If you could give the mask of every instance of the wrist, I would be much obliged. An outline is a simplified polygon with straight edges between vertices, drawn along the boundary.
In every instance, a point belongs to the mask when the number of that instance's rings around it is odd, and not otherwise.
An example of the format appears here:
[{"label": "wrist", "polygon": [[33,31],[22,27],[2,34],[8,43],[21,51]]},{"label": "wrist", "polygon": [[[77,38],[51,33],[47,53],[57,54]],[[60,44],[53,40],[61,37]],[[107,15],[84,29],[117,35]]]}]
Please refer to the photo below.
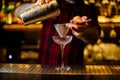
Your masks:
[{"label": "wrist", "polygon": [[87,29],[83,32],[80,32],[82,33],[78,36],[76,36],[77,38],[82,40],[83,42],[88,43],[92,43],[92,44],[96,43],[99,37],[98,32],[99,31],[94,28],[89,28]]}]

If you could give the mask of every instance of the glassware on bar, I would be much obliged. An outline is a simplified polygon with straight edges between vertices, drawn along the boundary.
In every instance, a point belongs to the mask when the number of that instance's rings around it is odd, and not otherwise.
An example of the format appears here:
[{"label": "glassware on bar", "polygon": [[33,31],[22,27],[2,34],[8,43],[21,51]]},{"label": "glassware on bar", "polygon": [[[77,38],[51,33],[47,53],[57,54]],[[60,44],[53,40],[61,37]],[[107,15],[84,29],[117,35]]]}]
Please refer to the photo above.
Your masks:
[{"label": "glassware on bar", "polygon": [[69,66],[64,65],[64,60],[63,55],[64,57],[64,49],[67,44],[71,42],[73,36],[67,35],[67,34],[69,30],[70,29],[66,27],[65,24],[55,24],[54,26],[59,35],[60,36],[52,36],[54,42],[60,45],[61,51],[61,66],[55,67],[56,70],[69,70],[72,68]]}]

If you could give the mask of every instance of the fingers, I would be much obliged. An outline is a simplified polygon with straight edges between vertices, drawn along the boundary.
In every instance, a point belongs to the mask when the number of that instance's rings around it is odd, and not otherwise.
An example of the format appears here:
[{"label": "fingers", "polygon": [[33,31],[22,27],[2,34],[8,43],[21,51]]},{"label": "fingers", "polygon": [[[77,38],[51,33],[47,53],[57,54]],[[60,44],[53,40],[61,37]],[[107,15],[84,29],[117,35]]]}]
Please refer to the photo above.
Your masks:
[{"label": "fingers", "polygon": [[89,23],[85,22],[82,21],[86,21],[88,17],[86,16],[81,17],[79,16],[75,16],[75,18],[74,16],[72,20],[70,20],[70,23],[67,23],[66,26],[72,30],[76,31],[77,32],[82,32],[80,31],[84,32],[82,31],[86,28],[83,28],[88,26],[88,24]]},{"label": "fingers", "polygon": [[70,23],[66,23],[66,27],[70,28],[71,30],[73,26],[77,27],[75,26],[77,25]]},{"label": "fingers", "polygon": [[70,20],[70,23],[79,24],[88,23],[86,22],[90,21],[92,20],[87,18],[89,17],[85,16],[81,16],[83,17],[77,16],[75,16],[75,18],[74,16],[72,20]]},{"label": "fingers", "polygon": [[82,22],[82,18],[80,16],[76,16],[74,17],[72,18],[74,19],[70,20],[70,24],[65,25],[71,29],[73,29],[73,27],[76,31],[79,30],[80,26],[81,28]]},{"label": "fingers", "polygon": [[74,16],[72,20],[70,20],[70,23],[77,24],[81,23],[82,22],[82,18],[79,16],[75,16],[75,18]]},{"label": "fingers", "polygon": [[72,31],[73,35],[77,37],[79,37],[84,33],[79,33],[74,31]]},{"label": "fingers", "polygon": [[66,23],[66,27],[70,28],[72,31],[77,32],[83,32],[86,27],[81,27],[81,25],[78,25],[70,23]]},{"label": "fingers", "polygon": [[75,35],[79,35],[79,33],[77,32],[79,32],[77,28],[76,30],[77,26],[74,24],[70,23],[66,23],[66,27],[67,27],[71,29],[73,34]]},{"label": "fingers", "polygon": [[82,19],[82,21],[87,20],[89,18],[86,16],[84,16],[80,19]]},{"label": "fingers", "polygon": [[74,16],[72,20],[70,20],[70,23],[66,23],[66,27],[70,28],[74,36],[75,35],[77,37],[78,37],[83,33],[85,33],[83,32],[87,29],[85,28],[88,28],[89,24],[86,22],[90,21],[87,16],[79,17],[81,16],[75,16],[75,18]]}]

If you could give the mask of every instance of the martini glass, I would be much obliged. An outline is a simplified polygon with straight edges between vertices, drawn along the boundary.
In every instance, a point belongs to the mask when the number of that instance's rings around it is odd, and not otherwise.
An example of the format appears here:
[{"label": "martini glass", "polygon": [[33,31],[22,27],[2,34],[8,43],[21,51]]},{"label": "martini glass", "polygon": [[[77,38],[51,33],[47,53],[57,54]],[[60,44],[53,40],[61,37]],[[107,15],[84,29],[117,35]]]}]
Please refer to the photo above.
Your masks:
[{"label": "martini glass", "polygon": [[60,36],[52,36],[54,42],[60,45],[61,53],[61,65],[55,68],[57,70],[69,70],[72,68],[69,66],[64,65],[64,60],[63,56],[64,52],[64,49],[67,44],[71,42],[72,38],[72,36],[66,35],[68,33],[69,29],[70,28],[67,28],[65,24],[55,24],[54,26],[59,35]]}]

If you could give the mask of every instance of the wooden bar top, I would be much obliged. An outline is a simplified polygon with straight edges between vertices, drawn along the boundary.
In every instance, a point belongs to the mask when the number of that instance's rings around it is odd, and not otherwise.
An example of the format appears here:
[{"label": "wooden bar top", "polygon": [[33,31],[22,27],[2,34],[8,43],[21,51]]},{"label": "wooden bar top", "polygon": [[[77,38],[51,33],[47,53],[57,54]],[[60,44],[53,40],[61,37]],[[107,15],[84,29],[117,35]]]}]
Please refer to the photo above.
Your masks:
[{"label": "wooden bar top", "polygon": [[18,73],[33,74],[56,74],[71,75],[120,75],[120,65],[85,65],[84,67],[82,66],[72,66],[74,65],[70,66],[73,68],[72,69],[68,71],[59,71],[55,70],[55,66],[44,65],[34,64],[14,64],[11,63],[7,64],[0,64],[0,73]]},{"label": "wooden bar top", "polygon": [[[71,65],[72,69],[68,71],[59,71],[55,70],[55,66],[44,65],[36,64],[16,64],[11,63],[7,63],[3,64],[0,64],[0,80],[91,80],[91,79],[90,77],[91,77],[96,78],[92,80],[96,80],[98,78],[97,80],[106,80],[111,80],[112,77],[112,80],[120,80],[120,65],[93,65],[77,66],[72,66]],[[106,78],[107,76],[107,79]],[[82,79],[83,78],[85,79]]]}]

